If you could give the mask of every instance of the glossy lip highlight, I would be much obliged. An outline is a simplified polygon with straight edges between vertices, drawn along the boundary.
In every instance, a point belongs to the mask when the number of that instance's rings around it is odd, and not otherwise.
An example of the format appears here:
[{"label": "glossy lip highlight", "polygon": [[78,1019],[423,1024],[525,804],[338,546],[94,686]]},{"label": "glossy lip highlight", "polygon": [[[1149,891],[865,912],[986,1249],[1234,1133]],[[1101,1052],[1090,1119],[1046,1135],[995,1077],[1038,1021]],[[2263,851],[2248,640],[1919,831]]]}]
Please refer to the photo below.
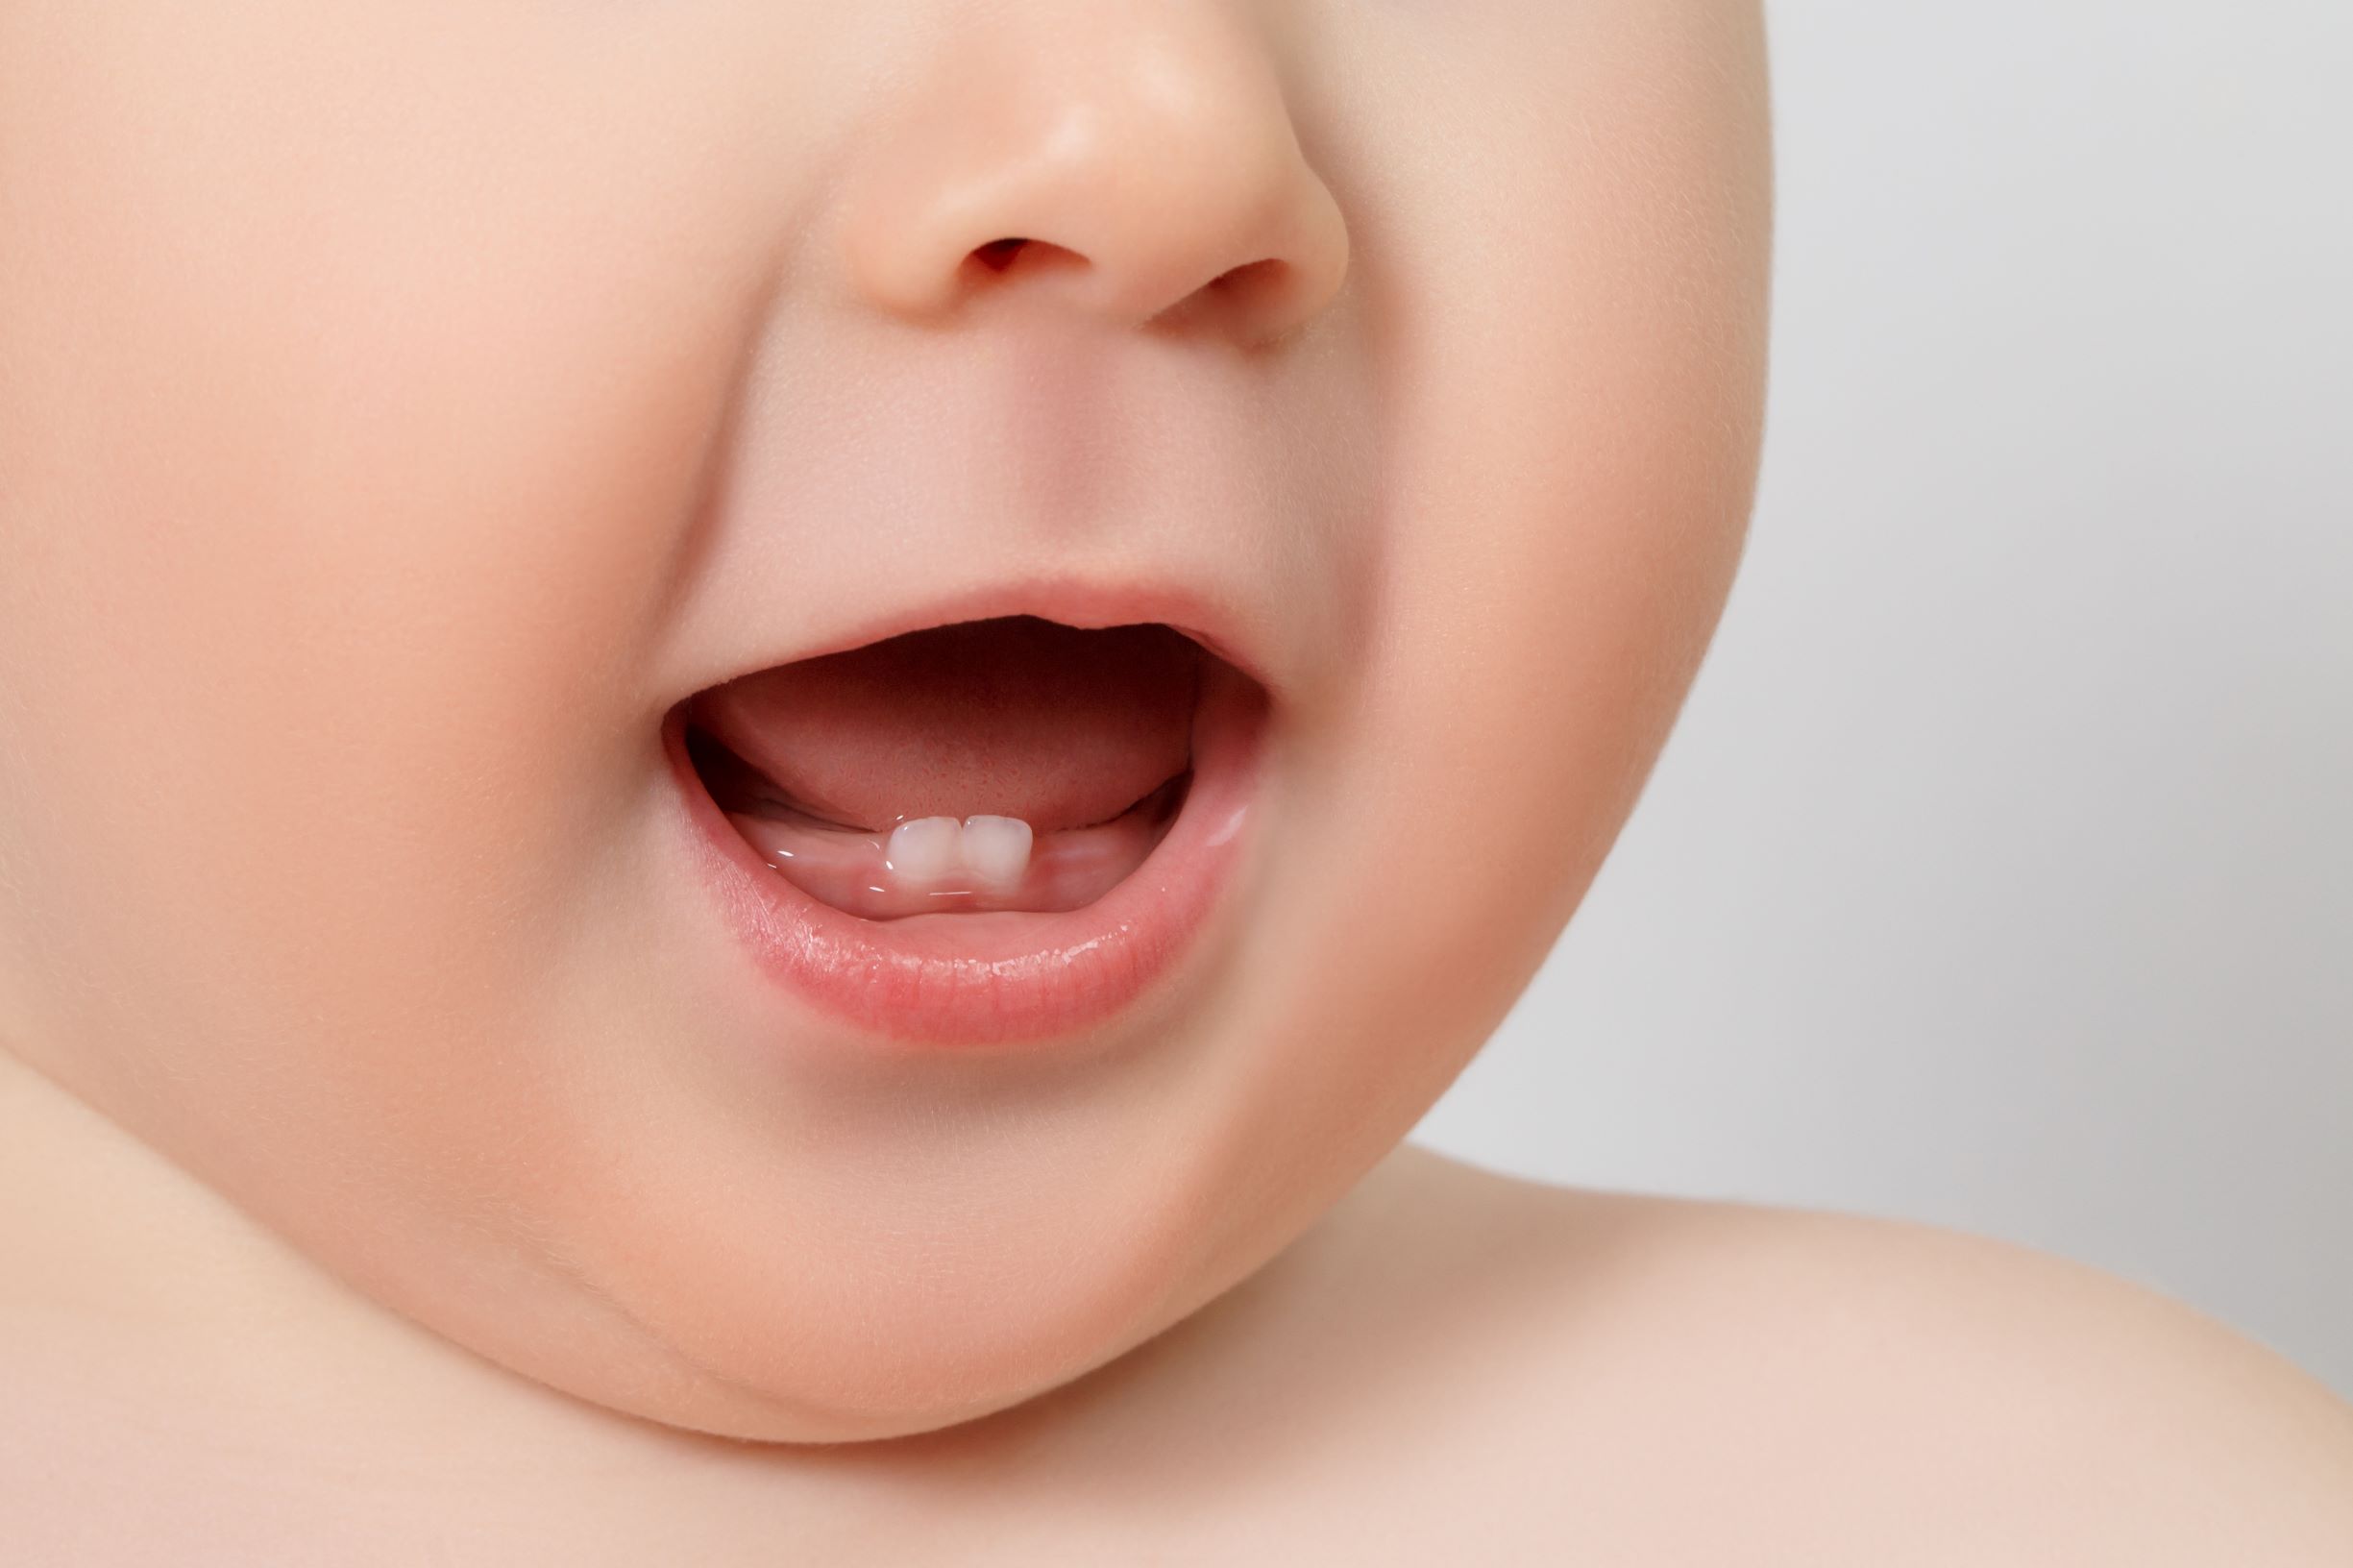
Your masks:
[{"label": "glossy lip highlight", "polygon": [[1176,820],[1136,870],[1091,905],[1060,913],[943,913],[885,921],[867,920],[819,902],[772,869],[727,820],[696,771],[685,745],[685,702],[665,716],[662,742],[691,819],[690,848],[726,920],[767,976],[819,1011],[871,1034],[906,1043],[967,1046],[1043,1041],[1102,1024],[1130,1008],[1193,946],[1244,852],[1267,718],[1265,690],[1231,666],[1210,665],[1194,720],[1192,783]]}]

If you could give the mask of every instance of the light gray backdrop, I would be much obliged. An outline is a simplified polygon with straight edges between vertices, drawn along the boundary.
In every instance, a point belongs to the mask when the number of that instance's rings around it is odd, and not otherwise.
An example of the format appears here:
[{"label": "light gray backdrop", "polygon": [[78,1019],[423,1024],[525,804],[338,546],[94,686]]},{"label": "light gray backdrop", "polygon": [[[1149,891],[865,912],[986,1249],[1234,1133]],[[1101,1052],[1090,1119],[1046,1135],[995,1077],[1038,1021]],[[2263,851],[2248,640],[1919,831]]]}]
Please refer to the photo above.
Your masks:
[{"label": "light gray backdrop", "polygon": [[2344,0],[1982,0],[1964,6],[1796,0],[1771,7],[1781,174],[1776,357],[1759,507],[1743,580],[1649,792],[1554,959],[1498,1038],[1413,1135],[1417,1143],[1549,1181],[1758,1199],[1915,1217],[2008,1237],[2099,1264],[2203,1307],[2353,1394],[2353,5]]}]

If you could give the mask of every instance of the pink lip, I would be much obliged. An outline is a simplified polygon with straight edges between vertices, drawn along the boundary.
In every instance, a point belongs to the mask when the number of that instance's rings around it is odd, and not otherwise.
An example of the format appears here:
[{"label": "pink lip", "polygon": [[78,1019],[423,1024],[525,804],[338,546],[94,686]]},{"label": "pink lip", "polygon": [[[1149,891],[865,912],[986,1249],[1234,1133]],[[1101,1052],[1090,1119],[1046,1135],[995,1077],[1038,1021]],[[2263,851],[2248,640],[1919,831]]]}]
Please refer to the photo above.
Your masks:
[{"label": "pink lip", "polygon": [[1172,626],[1248,676],[1279,700],[1292,695],[1283,673],[1259,657],[1265,649],[1238,607],[1222,595],[1175,583],[1147,583],[1059,574],[1012,582],[985,580],[940,592],[836,625],[831,634],[765,654],[768,663],[791,662],[852,649],[942,624],[1028,614],[1085,628],[1157,622]]},{"label": "pink lip", "polygon": [[664,719],[663,744],[691,819],[690,850],[726,919],[765,975],[823,1014],[873,1034],[908,1043],[964,1046],[1042,1041],[1102,1024],[1140,1002],[1195,944],[1244,850],[1265,717],[1263,690],[1227,669],[1206,683],[1194,728],[1192,779],[1180,813],[1140,867],[1093,904],[1062,913],[945,914],[882,921],[865,919],[818,902],[766,864],[714,802],[687,754],[683,703]]}]

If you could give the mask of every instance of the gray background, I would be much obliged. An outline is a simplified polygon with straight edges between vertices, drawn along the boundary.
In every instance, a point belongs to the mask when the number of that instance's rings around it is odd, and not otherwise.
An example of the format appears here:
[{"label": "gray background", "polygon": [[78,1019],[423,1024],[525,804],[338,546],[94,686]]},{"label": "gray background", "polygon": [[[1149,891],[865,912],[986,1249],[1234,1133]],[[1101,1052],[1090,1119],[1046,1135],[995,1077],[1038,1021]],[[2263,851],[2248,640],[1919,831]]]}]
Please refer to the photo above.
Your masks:
[{"label": "gray background", "polygon": [[1746,567],[1681,723],[1618,847],[1538,982],[1412,1140],[1539,1179],[1897,1214],[2002,1237],[2102,1265],[2202,1307],[2353,1394],[2353,3],[1986,0],[1965,7],[1798,0],[1771,7],[1781,178],[1775,361],[1761,497]]}]

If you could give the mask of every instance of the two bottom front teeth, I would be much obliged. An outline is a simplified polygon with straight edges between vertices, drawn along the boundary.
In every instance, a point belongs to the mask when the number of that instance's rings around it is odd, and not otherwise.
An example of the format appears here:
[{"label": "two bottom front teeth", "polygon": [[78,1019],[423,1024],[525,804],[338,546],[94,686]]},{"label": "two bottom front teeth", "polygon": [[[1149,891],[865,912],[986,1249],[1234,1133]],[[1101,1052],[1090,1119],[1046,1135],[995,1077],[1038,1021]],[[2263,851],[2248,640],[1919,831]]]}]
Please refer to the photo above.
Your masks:
[{"label": "two bottom front teeth", "polygon": [[964,886],[976,890],[1007,892],[1018,888],[1028,869],[1034,838],[1030,824],[1017,818],[978,814],[961,820],[944,815],[902,821],[890,832],[882,869],[903,883],[942,892]]},{"label": "two bottom front teeth", "polygon": [[730,821],[771,868],[823,903],[871,919],[953,911],[1067,911],[1092,902],[1140,867],[1171,824],[1184,799],[1190,775],[1178,775],[1118,818],[1088,826],[1035,834],[1028,821],[1005,816],[930,817],[900,821],[886,834],[823,825],[797,813],[774,815],[722,806]]}]

